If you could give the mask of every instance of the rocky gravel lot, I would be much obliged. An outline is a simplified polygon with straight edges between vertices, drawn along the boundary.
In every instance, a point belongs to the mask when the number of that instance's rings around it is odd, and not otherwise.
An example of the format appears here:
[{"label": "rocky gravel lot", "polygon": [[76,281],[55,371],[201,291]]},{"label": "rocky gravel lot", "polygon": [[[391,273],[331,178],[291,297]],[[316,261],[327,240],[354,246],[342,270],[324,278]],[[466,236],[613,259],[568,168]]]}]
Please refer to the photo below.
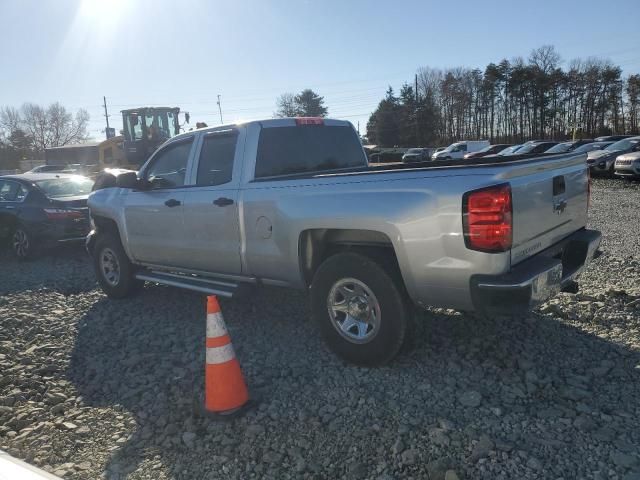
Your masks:
[{"label": "rocky gravel lot", "polygon": [[579,295],[562,294],[528,317],[483,319],[450,311],[435,310],[425,313],[416,333],[415,346],[386,368],[368,369],[346,365],[325,350],[310,319],[304,294],[278,289],[264,289],[248,300],[222,301],[222,308],[256,405],[242,418],[219,422],[194,415],[194,402],[202,394],[204,353],[204,304],[202,296],[157,286],[147,286],[138,298],[110,302],[97,288],[88,259],[80,249],[63,249],[27,263],[17,263],[5,254],[0,259],[0,448],[67,479],[333,478],[414,479],[640,479],[640,183],[611,180],[595,180],[592,199],[592,225],[604,232],[603,254],[582,277]]}]

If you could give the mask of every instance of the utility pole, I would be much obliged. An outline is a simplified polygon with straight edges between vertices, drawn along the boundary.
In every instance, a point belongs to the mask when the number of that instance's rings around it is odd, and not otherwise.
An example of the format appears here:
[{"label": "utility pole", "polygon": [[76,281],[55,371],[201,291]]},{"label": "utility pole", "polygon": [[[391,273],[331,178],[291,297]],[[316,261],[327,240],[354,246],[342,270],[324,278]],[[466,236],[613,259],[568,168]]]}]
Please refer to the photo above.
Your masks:
[{"label": "utility pole", "polygon": [[418,104],[419,100],[418,91],[418,77],[416,72],[415,77],[415,119],[416,141],[416,145],[418,144],[419,140],[419,133],[418,112]]},{"label": "utility pole", "polygon": [[358,119],[357,124],[357,128],[358,136],[360,136],[360,123]]},{"label": "utility pole", "polygon": [[223,120],[222,116],[221,105],[220,99],[221,95],[219,93],[217,96],[217,104],[219,108],[220,120],[221,124],[223,124]]},{"label": "utility pole", "polygon": [[107,138],[109,138],[108,133],[109,127],[110,129],[109,122],[109,117],[108,113],[106,100],[106,96],[103,96],[104,106],[104,114],[106,121],[106,126],[107,130],[106,134]]}]

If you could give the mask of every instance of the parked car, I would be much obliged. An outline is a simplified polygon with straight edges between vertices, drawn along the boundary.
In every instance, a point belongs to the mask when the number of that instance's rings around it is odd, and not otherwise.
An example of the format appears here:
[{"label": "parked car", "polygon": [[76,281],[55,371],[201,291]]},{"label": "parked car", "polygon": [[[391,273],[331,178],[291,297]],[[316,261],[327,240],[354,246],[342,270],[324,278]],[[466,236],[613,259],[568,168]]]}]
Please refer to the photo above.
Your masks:
[{"label": "parked car", "polygon": [[450,145],[441,151],[437,152],[432,155],[432,160],[449,160],[462,159],[465,154],[478,151],[490,145],[488,140],[484,140],[480,141],[462,141],[454,143]]},{"label": "parked car", "polygon": [[302,289],[310,293],[312,314],[329,346],[345,359],[360,364],[383,364],[392,359],[408,336],[411,312],[417,307],[435,306],[488,313],[502,311],[511,314],[532,308],[564,288],[576,291],[574,279],[597,251],[601,233],[587,229],[588,173],[584,160],[571,155],[557,155],[538,163],[538,159],[488,161],[483,165],[429,163],[368,166],[358,135],[350,122],[323,118],[272,119],[201,129],[175,136],[158,149],[138,172],[126,172],[115,178],[117,187],[93,191],[88,201],[94,228],[86,240],[100,286],[111,299],[133,295],[143,282],[149,281],[231,298],[245,289],[240,285],[265,284]]},{"label": "parked car", "polygon": [[484,157],[490,155],[498,154],[504,150],[512,146],[511,144],[493,144],[495,145],[490,145],[478,151],[465,154],[463,158],[468,159]]},{"label": "parked car", "polygon": [[606,174],[613,175],[615,170],[615,161],[618,156],[638,150],[640,147],[640,136],[621,139],[611,144],[604,149],[590,152],[587,155],[587,162],[593,174]]},{"label": "parked car", "polygon": [[61,172],[66,171],[68,167],[64,165],[41,165],[36,167],[35,167],[27,172],[25,173],[42,173]]},{"label": "parked car", "polygon": [[84,241],[89,231],[89,221],[87,201],[93,182],[85,177],[61,173],[27,173],[0,177],[0,238],[9,239],[11,248],[16,257],[24,259],[32,256],[42,248],[65,242]]},{"label": "parked car", "polygon": [[546,151],[547,154],[558,153],[574,152],[577,148],[587,144],[593,143],[593,139],[580,139],[582,140],[568,141],[559,143]]},{"label": "parked car", "polygon": [[614,165],[615,175],[625,177],[633,177],[637,178],[640,177],[640,151],[635,151],[624,154],[617,157]]},{"label": "parked car", "polygon": [[402,162],[406,163],[426,161],[430,160],[433,149],[427,148],[409,148],[402,157]]},{"label": "parked car", "polygon": [[558,142],[552,141],[543,141],[533,141],[523,144],[520,148],[513,152],[505,155],[529,155],[546,153],[552,147],[558,144]]},{"label": "parked car", "polygon": [[616,142],[623,139],[633,137],[633,135],[610,135],[608,136],[601,136],[594,139],[595,142],[601,142],[605,141],[612,142]]},{"label": "parked car", "polygon": [[605,141],[595,142],[594,142],[583,145],[575,149],[572,153],[586,153],[597,150],[601,150],[615,142],[609,141]]}]

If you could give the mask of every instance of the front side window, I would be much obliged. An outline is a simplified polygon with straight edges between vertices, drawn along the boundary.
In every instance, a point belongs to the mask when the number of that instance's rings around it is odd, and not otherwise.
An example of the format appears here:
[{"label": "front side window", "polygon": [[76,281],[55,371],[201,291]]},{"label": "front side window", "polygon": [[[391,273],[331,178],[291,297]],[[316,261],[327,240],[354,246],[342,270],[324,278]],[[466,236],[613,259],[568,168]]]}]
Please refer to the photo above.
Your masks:
[{"label": "front side window", "polygon": [[128,132],[132,140],[136,141],[142,139],[143,135],[143,131],[142,124],[144,118],[134,113],[131,113],[125,117],[125,128]]},{"label": "front side window", "polygon": [[192,140],[171,144],[158,152],[154,158],[152,163],[146,172],[146,178],[152,184],[152,188],[173,188],[185,185],[185,178],[189,154],[192,144]]},{"label": "front side window", "polygon": [[231,181],[237,138],[237,134],[215,134],[209,135],[204,138],[198,165],[197,181],[197,185],[204,186],[222,185]]},{"label": "front side window", "polygon": [[319,172],[345,168],[364,166],[367,162],[359,139],[353,128],[346,126],[324,126],[315,126],[274,127],[262,129],[259,139],[255,173],[256,178],[302,173]]}]

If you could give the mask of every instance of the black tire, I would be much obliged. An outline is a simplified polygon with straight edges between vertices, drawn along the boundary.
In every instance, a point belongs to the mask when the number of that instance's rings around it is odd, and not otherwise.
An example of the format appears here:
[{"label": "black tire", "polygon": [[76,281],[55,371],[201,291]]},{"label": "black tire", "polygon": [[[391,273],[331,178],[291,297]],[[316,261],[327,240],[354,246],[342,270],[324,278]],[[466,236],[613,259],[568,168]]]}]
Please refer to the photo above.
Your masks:
[{"label": "black tire", "polygon": [[[377,366],[386,364],[396,356],[403,345],[410,321],[410,314],[403,287],[392,272],[367,256],[354,253],[339,253],[330,257],[320,265],[313,279],[311,294],[312,314],[327,345],[338,355],[351,363],[367,366]],[[366,287],[373,295],[373,300],[379,307],[379,319],[377,328],[371,327],[369,339],[364,338],[360,340],[347,338],[355,332],[346,332],[339,327],[341,318],[344,326],[347,319],[346,312],[335,312],[337,322],[332,316],[329,305],[329,298],[335,298],[336,286],[347,284],[354,280]],[[351,301],[359,301],[360,296],[354,296]],[[347,302],[346,295],[343,302]]]},{"label": "black tire", "polygon": [[19,260],[24,261],[34,258],[37,252],[37,247],[35,243],[35,240],[29,231],[23,226],[19,224],[12,231],[10,239],[10,246],[14,256]]},{"label": "black tire", "polygon": [[[123,248],[119,239],[114,234],[108,233],[103,234],[99,234],[93,249],[93,259],[94,267],[99,284],[108,297],[114,299],[120,299],[128,297],[138,292],[145,282],[135,279],[135,267],[130,261]],[[117,275],[109,275],[108,270],[104,267],[105,257],[113,260],[112,269],[117,269]]]}]

